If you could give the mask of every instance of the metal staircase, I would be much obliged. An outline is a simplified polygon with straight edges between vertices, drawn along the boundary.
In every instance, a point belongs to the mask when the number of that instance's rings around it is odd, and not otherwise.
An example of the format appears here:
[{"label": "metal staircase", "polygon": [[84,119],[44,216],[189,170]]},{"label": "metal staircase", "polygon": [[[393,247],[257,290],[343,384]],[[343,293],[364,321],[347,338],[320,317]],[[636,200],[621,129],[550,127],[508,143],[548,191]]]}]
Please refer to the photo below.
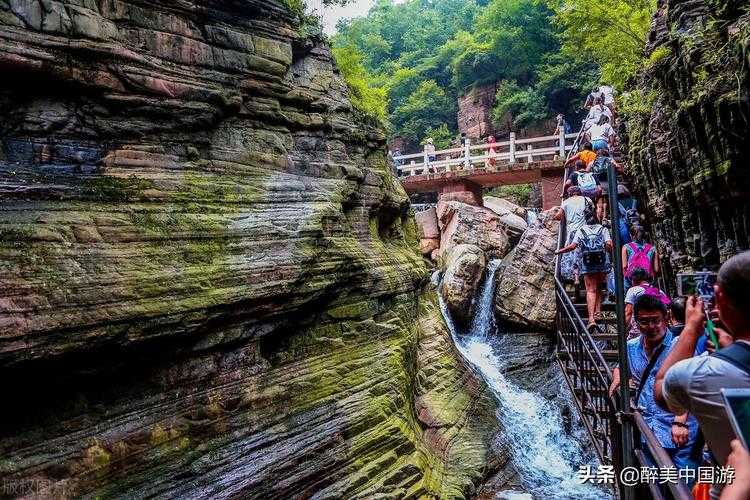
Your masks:
[{"label": "metal staircase", "polygon": [[[556,357],[564,378],[573,395],[579,415],[589,435],[601,463],[613,466],[615,471],[614,492],[618,498],[628,499],[643,498],[688,500],[693,498],[684,482],[662,484],[650,483],[627,487],[619,481],[619,472],[625,467],[675,467],[669,457],[645,422],[639,411],[632,406],[627,385],[611,398],[608,393],[612,380],[612,369],[620,363],[624,381],[629,373],[625,351],[620,349],[625,341],[624,311],[621,269],[619,255],[619,237],[612,231],[616,250],[613,262],[616,271],[620,273],[618,287],[618,302],[602,305],[603,319],[592,333],[588,331],[580,314],[586,314],[585,293],[581,294],[580,287],[564,281],[560,271],[560,255],[555,259],[556,309]],[[617,174],[611,168],[609,175],[610,220],[616,221],[616,214],[611,205],[616,203]],[[564,247],[567,238],[565,227],[561,223],[558,239],[558,248]],[[583,126],[567,157],[575,155],[582,140]],[[614,156],[620,164],[619,151],[614,151]],[[566,169],[563,185],[569,173]]]}]

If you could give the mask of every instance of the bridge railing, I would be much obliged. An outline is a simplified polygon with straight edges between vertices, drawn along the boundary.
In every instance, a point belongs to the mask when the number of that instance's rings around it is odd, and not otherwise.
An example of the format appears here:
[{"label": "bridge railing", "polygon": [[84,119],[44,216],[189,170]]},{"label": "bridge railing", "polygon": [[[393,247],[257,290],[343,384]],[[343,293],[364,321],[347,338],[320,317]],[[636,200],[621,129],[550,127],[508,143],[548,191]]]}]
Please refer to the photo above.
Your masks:
[{"label": "bridge railing", "polygon": [[[438,150],[430,154],[423,152],[405,155],[393,156],[393,160],[398,170],[399,176],[405,177],[422,174],[448,172],[459,169],[467,170],[481,166],[495,167],[500,164],[530,163],[541,160],[558,158],[563,159],[573,147],[574,142],[579,134],[564,134],[518,139],[512,131],[508,141],[490,143],[472,144],[469,138],[465,138],[465,143],[462,147]],[[431,161],[430,156],[435,156]]]}]

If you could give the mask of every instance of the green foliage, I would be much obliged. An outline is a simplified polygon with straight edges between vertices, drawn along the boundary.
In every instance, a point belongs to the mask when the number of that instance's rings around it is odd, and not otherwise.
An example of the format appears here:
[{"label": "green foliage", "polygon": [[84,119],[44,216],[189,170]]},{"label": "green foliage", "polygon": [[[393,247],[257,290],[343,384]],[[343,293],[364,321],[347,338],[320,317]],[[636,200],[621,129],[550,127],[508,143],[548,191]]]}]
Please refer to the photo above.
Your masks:
[{"label": "green foliage", "polygon": [[565,54],[575,57],[583,54],[596,61],[601,68],[602,80],[619,88],[625,88],[627,82],[641,66],[644,58],[644,46],[651,18],[656,8],[656,0],[613,0],[605,2],[598,0],[547,0],[547,4],[555,13],[555,23],[562,28],[563,49]]},{"label": "green foliage", "polygon": [[447,125],[444,123],[438,127],[429,129],[425,132],[424,137],[421,142],[421,145],[425,143],[427,138],[432,138],[434,146],[438,150],[450,148],[451,142],[454,138],[454,134],[449,129]]},{"label": "green foliage", "polygon": [[671,49],[667,46],[662,45],[654,50],[649,57],[649,64],[654,65],[665,59],[671,55]]},{"label": "green foliage", "polygon": [[362,64],[362,55],[354,48],[339,47],[333,49],[333,54],[340,71],[351,92],[350,97],[353,106],[360,111],[379,120],[384,124],[387,120],[387,111],[388,96],[386,88],[374,86],[372,78]]},{"label": "green foliage", "polygon": [[522,207],[528,207],[533,189],[533,184],[520,184],[518,185],[512,185],[500,186],[492,189],[485,193],[485,196],[492,196],[506,199]]},{"label": "green foliage", "polygon": [[[475,86],[500,82],[495,117],[502,117],[507,111],[514,114],[514,125],[518,128],[563,112],[571,122],[580,117],[583,100],[599,80],[603,79],[621,88],[625,79],[642,61],[642,49],[653,0],[617,0],[613,3],[589,0],[408,0],[398,4],[392,0],[377,0],[367,16],[340,22],[333,46],[355,48],[362,56],[362,64],[372,76],[369,86],[387,89],[390,99],[387,111],[395,135],[403,136],[415,144],[425,137],[426,131],[445,124],[452,133],[456,132],[457,99]],[[599,67],[608,63],[604,75]],[[625,30],[636,38],[622,35]],[[427,96],[427,103],[418,101]]]},{"label": "green foliage", "polygon": [[417,87],[407,98],[405,102],[396,109],[393,118],[394,125],[404,136],[416,138],[424,136],[425,131],[439,127],[448,122],[455,123],[456,109],[456,101],[449,96],[434,80],[427,80],[419,83]]},{"label": "green foliage", "polygon": [[522,127],[545,118],[547,111],[544,105],[543,97],[541,96],[531,87],[523,88],[513,81],[504,80],[498,85],[495,106],[493,110],[493,119],[496,123],[500,123],[508,113],[513,117],[513,125],[516,127]]}]

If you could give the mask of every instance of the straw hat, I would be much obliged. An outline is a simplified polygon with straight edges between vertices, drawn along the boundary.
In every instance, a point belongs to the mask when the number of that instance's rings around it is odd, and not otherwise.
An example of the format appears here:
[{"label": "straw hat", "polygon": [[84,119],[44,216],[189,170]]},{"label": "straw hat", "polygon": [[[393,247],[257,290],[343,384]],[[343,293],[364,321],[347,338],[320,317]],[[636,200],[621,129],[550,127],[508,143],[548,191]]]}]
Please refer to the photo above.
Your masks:
[{"label": "straw hat", "polygon": [[431,144],[433,143],[433,139],[432,138],[428,138],[427,137],[426,142]]}]

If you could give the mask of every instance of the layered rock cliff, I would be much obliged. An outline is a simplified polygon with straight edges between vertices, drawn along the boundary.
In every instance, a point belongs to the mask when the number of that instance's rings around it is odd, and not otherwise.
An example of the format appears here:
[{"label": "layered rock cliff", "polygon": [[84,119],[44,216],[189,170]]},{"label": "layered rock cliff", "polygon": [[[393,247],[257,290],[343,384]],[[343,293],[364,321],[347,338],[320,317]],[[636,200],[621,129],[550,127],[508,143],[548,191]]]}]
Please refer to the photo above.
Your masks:
[{"label": "layered rock cliff", "polygon": [[746,137],[750,118],[748,47],[750,43],[750,21],[746,1],[707,0],[698,1],[660,0],[648,42],[649,61],[628,104],[631,172],[662,254],[675,271],[714,267],[736,252],[750,247],[750,178],[746,161],[750,150]]},{"label": "layered rock cliff", "polygon": [[284,4],[274,0],[44,1],[0,0],[0,128],[0,376],[7,382],[0,440],[0,474],[13,494],[191,497],[390,496],[461,496],[502,460],[491,448],[496,428],[494,405],[481,382],[458,360],[428,285],[428,271],[420,256],[406,196],[386,165],[383,135],[353,110],[325,45],[302,36]]}]

